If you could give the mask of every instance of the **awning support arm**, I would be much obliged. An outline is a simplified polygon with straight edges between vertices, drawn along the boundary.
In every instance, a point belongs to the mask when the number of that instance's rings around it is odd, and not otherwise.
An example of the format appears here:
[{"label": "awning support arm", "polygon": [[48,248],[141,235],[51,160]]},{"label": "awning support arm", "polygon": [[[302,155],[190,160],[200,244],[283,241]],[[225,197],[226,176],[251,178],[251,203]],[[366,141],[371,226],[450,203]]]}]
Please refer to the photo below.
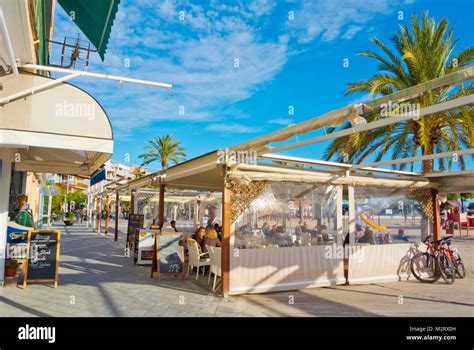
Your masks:
[{"label": "awning support arm", "polygon": [[163,83],[145,80],[140,79],[136,79],[124,77],[105,74],[74,70],[63,68],[47,66],[40,65],[34,64],[24,64],[19,68],[28,69],[34,69],[53,72],[72,74],[76,74],[79,76],[83,76],[104,79],[117,81],[125,83],[125,82],[153,86],[163,88],[170,90],[172,89],[172,84],[167,83]]},{"label": "awning support arm", "polygon": [[445,111],[474,103],[474,94],[466,96],[420,109],[416,115],[412,112],[405,113],[392,117],[380,119],[376,121],[350,128],[306,140],[272,148],[270,150],[262,151],[261,154],[270,153],[275,153],[299,147],[349,135],[360,132],[367,131],[420,117],[421,117],[431,114]]},{"label": "awning support arm", "polygon": [[[341,163],[328,161],[314,160],[305,158],[288,156],[284,155],[276,154],[264,154],[260,156],[260,158],[279,161],[284,161],[292,163],[307,164],[319,166],[329,167],[333,167],[341,169],[345,171],[353,166],[351,164]],[[365,166],[358,169],[363,171],[383,173],[412,176],[419,176],[419,174],[414,172],[393,170],[389,169],[368,167]]]},{"label": "awning support arm", "polygon": [[349,170],[353,170],[358,169],[365,167],[372,167],[384,165],[390,165],[406,163],[417,161],[430,160],[441,158],[445,158],[449,157],[465,155],[474,154],[474,148],[468,148],[470,149],[452,151],[426,155],[392,160],[382,161],[365,164],[360,164],[352,166]]},{"label": "awning support arm", "polygon": [[69,80],[78,76],[78,73],[73,73],[54,80],[49,81],[45,83],[20,91],[0,99],[0,106],[3,106],[13,101],[27,96],[32,95],[39,91],[40,91],[59,85],[64,81]]},{"label": "awning support arm", "polygon": [[0,29],[2,33],[10,62],[11,68],[14,74],[17,75],[19,74],[14,52],[9,35],[4,14],[2,9],[0,6]]}]

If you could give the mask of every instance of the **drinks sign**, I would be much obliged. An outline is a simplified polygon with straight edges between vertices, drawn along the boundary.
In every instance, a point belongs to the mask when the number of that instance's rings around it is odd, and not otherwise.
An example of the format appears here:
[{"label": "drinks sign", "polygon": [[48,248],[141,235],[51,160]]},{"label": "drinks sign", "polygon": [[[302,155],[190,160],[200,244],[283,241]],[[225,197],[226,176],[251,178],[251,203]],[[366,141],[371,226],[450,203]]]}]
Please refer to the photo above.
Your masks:
[{"label": "drinks sign", "polygon": [[144,215],[142,214],[130,214],[129,217],[128,221],[127,234],[127,246],[129,245],[128,244],[135,241],[135,236],[137,228],[138,229],[142,229],[144,224]]},{"label": "drinks sign", "polygon": [[182,237],[182,233],[172,232],[162,232],[155,235],[155,244],[153,260],[151,272],[151,277],[153,277],[153,272],[158,272],[158,279],[160,278],[160,274],[165,274],[182,275],[184,278],[184,251],[183,247],[180,243]]},{"label": "drinks sign", "polygon": [[28,232],[27,253],[27,262],[25,265],[23,287],[26,288],[28,282],[54,282],[54,288],[57,288],[58,278],[58,272],[60,249],[60,230],[33,230]]}]

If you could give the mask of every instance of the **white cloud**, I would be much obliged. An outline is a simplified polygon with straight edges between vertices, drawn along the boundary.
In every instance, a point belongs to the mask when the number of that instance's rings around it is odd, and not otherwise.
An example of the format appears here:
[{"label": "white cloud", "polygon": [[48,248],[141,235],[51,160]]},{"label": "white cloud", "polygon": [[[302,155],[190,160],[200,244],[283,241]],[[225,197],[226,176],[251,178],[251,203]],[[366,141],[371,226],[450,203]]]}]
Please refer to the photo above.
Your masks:
[{"label": "white cloud", "polygon": [[[121,90],[117,83],[100,80],[85,79],[79,84],[96,96],[110,116],[117,136],[125,140],[135,128],[144,127],[155,120],[194,121],[215,120],[215,115],[222,115],[233,103],[247,98],[257,91],[263,84],[272,80],[281,70],[287,60],[287,42],[275,38],[263,39],[259,34],[258,18],[272,10],[276,3],[268,1],[256,1],[243,11],[244,5],[223,8],[218,11],[206,11],[198,5],[167,0],[156,6],[156,2],[149,0],[132,1],[123,0],[114,23],[105,62],[101,65],[98,57],[93,56],[89,70],[102,71],[112,74],[172,83],[173,89],[171,95],[152,87],[126,84]],[[56,26],[56,35],[73,34],[78,30],[59,8]],[[184,21],[179,20],[179,11],[184,11]],[[126,59],[131,64],[128,69],[124,64]],[[240,127],[241,132],[250,132],[246,128]],[[235,66],[235,59],[239,60],[239,67]]]},{"label": "white cloud", "polygon": [[293,120],[289,118],[274,118],[276,119],[272,119],[268,121],[267,122],[267,123],[272,124],[283,125],[287,126],[293,123]]},{"label": "white cloud", "polygon": [[349,40],[353,38],[357,33],[363,29],[363,27],[362,26],[358,26],[352,25],[354,26],[349,26],[349,27],[346,31],[342,36],[342,39],[347,40]]},{"label": "white cloud", "polygon": [[242,134],[243,133],[256,133],[261,131],[262,129],[259,127],[252,126],[248,126],[236,123],[218,123],[216,124],[210,124],[207,128],[207,130],[212,131],[227,133],[229,134],[236,133]]},{"label": "white cloud", "polygon": [[337,0],[319,1],[309,0],[301,1],[301,6],[295,10],[295,19],[291,21],[287,21],[287,28],[292,32],[292,37],[302,44],[307,44],[318,38],[324,41],[332,41],[339,38],[348,39],[352,38],[355,33],[361,30],[372,20],[379,15],[385,15],[393,12],[393,7],[401,3],[401,0],[366,0],[362,1],[358,0],[347,0],[343,1]]},{"label": "white cloud", "polygon": [[[340,38],[348,40],[368,26],[368,22],[377,15],[391,12],[388,0],[366,1],[347,0],[341,6],[341,1],[305,1],[295,4],[295,21],[267,22],[278,6],[276,1],[258,0],[223,4],[216,0],[210,0],[210,6],[206,7],[197,2],[166,0],[158,3],[153,0],[122,0],[114,24],[105,63],[101,65],[97,54],[92,55],[89,71],[100,71],[112,74],[171,83],[174,87],[171,95],[152,87],[127,85],[122,89],[115,83],[89,79],[81,86],[98,98],[110,116],[114,127],[121,138],[126,139],[134,128],[142,128],[157,120],[180,121],[213,121],[208,130],[218,131],[222,126],[216,123],[216,116],[225,115],[229,123],[223,131],[249,133],[259,129],[232,122],[241,117],[240,111],[232,108],[235,103],[247,99],[273,80],[284,67],[290,55],[300,52],[303,43],[313,42],[317,37],[326,42]],[[63,13],[56,20],[56,39],[62,40],[63,35],[71,36],[79,31]],[[267,123],[285,125],[292,123],[290,119],[278,118]],[[179,18],[179,11],[184,11],[184,21]],[[124,67],[127,59],[131,67]],[[236,58],[240,65],[235,68]],[[184,114],[179,111],[184,108]],[[271,32],[266,31],[270,26]]]}]

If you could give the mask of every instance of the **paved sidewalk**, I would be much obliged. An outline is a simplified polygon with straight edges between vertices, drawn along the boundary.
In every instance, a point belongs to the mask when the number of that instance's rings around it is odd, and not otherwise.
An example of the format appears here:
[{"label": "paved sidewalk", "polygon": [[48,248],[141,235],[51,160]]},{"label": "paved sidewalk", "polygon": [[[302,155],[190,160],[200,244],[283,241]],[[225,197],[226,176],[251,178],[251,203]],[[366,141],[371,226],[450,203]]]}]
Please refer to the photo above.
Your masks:
[{"label": "paved sidewalk", "polygon": [[10,286],[0,289],[0,316],[381,316],[474,316],[474,284],[472,264],[474,241],[469,239],[458,244],[469,266],[469,278],[458,280],[451,286],[441,283],[430,285],[414,281],[358,286],[343,286],[309,289],[298,291],[231,297],[227,300],[212,293],[207,285],[207,277],[200,277],[199,282],[166,277],[160,282],[149,278],[150,268],[134,266],[132,258],[124,258],[124,238],[125,222],[121,222],[120,242],[113,242],[113,233],[99,236],[95,233],[88,232],[84,225],[76,225],[66,228],[62,225],[61,254],[59,274],[59,287],[55,289],[46,284],[31,284],[25,289]]}]

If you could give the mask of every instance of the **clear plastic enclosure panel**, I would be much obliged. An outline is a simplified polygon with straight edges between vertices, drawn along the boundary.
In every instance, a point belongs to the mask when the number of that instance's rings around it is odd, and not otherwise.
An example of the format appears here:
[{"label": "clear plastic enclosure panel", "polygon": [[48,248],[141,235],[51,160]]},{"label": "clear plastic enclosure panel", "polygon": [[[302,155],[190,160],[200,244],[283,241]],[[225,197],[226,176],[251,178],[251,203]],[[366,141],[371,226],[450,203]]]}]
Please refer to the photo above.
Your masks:
[{"label": "clear plastic enclosure panel", "polygon": [[355,202],[355,226],[356,243],[384,244],[397,243],[402,243],[412,241],[419,241],[426,237],[430,223],[423,211],[419,202],[411,196],[409,190],[404,188],[387,188],[365,187],[356,187],[354,190]]},{"label": "clear plastic enclosure panel", "polygon": [[234,247],[244,249],[278,247],[293,247],[332,244],[336,242],[337,228],[337,187],[320,184],[269,183],[264,190],[239,217],[233,226]]}]

